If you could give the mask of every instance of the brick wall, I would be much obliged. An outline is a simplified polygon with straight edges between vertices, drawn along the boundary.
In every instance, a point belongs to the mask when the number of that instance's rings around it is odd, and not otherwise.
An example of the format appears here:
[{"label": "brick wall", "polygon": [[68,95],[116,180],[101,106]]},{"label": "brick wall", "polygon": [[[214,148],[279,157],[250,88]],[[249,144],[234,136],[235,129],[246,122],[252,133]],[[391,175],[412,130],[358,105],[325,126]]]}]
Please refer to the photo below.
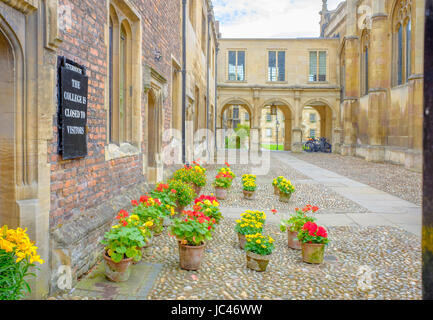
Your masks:
[{"label": "brick wall", "polygon": [[[105,42],[105,30],[108,16],[106,0],[59,0],[59,6],[66,5],[72,7],[72,27],[62,32],[63,41],[57,53],[87,67],[89,79],[88,114],[88,156],[82,160],[63,161],[57,153],[58,137],[56,117],[53,122],[54,139],[48,146],[48,160],[51,165],[51,205],[50,228],[60,227],[72,218],[83,213],[135,185],[144,181],[143,170],[143,154],[105,162],[105,149],[107,138],[107,112],[105,108],[105,81],[107,74],[107,48]],[[170,127],[171,115],[171,57],[174,56],[179,62],[181,49],[180,28],[181,1],[173,0],[166,1],[152,0],[130,0],[142,17],[142,64],[151,66],[168,81],[168,96],[163,105],[164,128]],[[142,94],[142,109],[143,119],[146,119],[147,94]],[[153,49],[161,50],[162,58],[159,62],[154,60]],[[142,152],[146,152],[147,146],[143,143]],[[143,123],[143,134],[148,127]]]}]

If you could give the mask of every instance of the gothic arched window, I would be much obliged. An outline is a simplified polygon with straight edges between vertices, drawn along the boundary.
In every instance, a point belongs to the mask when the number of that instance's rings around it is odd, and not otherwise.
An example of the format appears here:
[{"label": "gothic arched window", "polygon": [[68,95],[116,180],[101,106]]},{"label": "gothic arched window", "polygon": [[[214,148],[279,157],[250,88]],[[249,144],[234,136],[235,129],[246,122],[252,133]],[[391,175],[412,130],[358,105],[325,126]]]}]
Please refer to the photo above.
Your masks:
[{"label": "gothic arched window", "polygon": [[392,24],[393,28],[393,55],[392,82],[394,86],[400,85],[407,82],[411,73],[411,15],[412,10],[411,0],[398,0],[395,7],[394,11]]}]

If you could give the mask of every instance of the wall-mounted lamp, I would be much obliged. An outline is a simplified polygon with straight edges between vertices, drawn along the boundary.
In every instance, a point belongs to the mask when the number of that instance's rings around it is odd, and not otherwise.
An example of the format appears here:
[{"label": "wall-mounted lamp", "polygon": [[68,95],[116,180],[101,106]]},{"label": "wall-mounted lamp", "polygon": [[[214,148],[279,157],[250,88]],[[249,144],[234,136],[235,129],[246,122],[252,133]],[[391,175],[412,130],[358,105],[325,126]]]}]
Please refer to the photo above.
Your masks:
[{"label": "wall-mounted lamp", "polygon": [[162,57],[161,51],[160,51],[156,49],[155,48],[153,52],[154,56],[154,60],[158,62],[161,61]]}]

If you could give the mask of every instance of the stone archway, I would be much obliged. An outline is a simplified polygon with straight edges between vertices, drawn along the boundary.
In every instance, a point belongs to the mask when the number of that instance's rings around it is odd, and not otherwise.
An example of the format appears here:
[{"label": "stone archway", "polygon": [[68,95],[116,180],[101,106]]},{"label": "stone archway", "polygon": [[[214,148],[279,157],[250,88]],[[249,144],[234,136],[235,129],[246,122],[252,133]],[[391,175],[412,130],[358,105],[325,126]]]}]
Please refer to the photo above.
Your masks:
[{"label": "stone archway", "polygon": [[[224,104],[219,115],[219,125],[223,132],[224,140],[222,143],[221,147],[226,148],[232,148],[231,144],[236,144],[236,148],[246,149],[250,149],[251,145],[251,141],[250,134],[253,122],[253,113],[251,107],[244,100],[230,100],[225,103]],[[239,126],[243,126],[246,128],[236,133],[236,141],[230,142],[232,138],[225,136],[228,135],[227,130],[235,130],[239,128]],[[227,137],[229,141],[226,141]]]},{"label": "stone archway", "polygon": [[14,71],[15,62],[13,49],[5,35],[0,31],[0,123],[0,226],[7,225],[11,227],[15,227],[19,225],[19,219],[16,213],[15,174],[15,101],[15,86],[16,77]]},{"label": "stone archway", "polygon": [[[319,127],[320,137],[325,137],[328,141],[332,144],[333,134],[334,111],[327,102],[321,99],[315,99],[307,102],[303,105],[303,110],[306,110],[306,108],[316,111],[318,113],[320,120],[320,124],[318,124]],[[303,131],[302,137],[302,141],[305,141],[309,136],[308,132]],[[310,119],[306,119],[302,118],[302,123],[311,123]],[[307,113],[303,113],[304,115]]]},{"label": "stone archway", "polygon": [[[265,129],[267,120],[266,117],[266,109],[269,113],[271,110],[271,106],[274,105],[277,107],[278,113],[279,115],[283,115],[284,119],[279,118],[278,120],[280,124],[279,134],[285,138],[278,138],[281,139],[278,143],[280,143],[284,146],[283,151],[292,151],[292,134],[294,115],[294,110],[290,104],[280,99],[270,99],[265,102],[261,107],[259,111],[259,122],[261,130]],[[262,131],[260,135],[261,140],[263,139],[263,135],[267,133]],[[271,121],[276,121],[276,117],[273,115]]]}]

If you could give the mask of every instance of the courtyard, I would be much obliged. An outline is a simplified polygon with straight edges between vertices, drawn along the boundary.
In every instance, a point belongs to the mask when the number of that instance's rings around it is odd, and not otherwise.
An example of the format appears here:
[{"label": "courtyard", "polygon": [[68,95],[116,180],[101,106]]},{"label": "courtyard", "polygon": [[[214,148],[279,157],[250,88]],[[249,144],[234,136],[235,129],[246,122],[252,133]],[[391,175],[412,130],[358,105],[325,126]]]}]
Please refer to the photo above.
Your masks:
[{"label": "courtyard", "polygon": [[[205,256],[199,271],[186,271],[179,268],[178,246],[175,239],[170,237],[167,231],[155,238],[152,246],[146,249],[142,262],[133,266],[131,277],[127,282],[119,284],[106,280],[102,263],[94,267],[70,292],[50,299],[144,300],[148,299],[193,300],[211,299],[215,300],[260,299],[264,300],[371,299],[405,299],[414,300],[422,298],[421,279],[421,174],[390,164],[375,164],[358,158],[327,154],[295,154],[288,152],[271,152],[271,169],[266,176],[257,176],[257,195],[255,200],[245,200],[242,195],[241,175],[251,173],[251,167],[233,163],[231,167],[237,176],[226,200],[220,201],[223,221],[217,228],[211,241],[206,244]],[[300,253],[287,247],[287,234],[280,231],[279,223],[297,208],[309,204],[320,207],[317,213],[318,223],[328,230],[330,242],[326,249],[324,264],[310,265],[303,262]],[[264,232],[274,238],[276,246],[267,271],[261,274],[246,268],[245,252],[240,249],[234,227],[239,216],[248,209],[265,211],[268,218]],[[273,193],[272,179],[279,176],[284,176],[291,180],[296,189],[290,203],[281,203]],[[219,166],[208,166],[208,184],[200,193],[207,195],[215,193],[211,184]],[[360,284],[365,279],[372,285],[366,290]],[[272,214],[271,209],[276,209],[278,213]],[[363,273],[367,269],[367,277]]]}]

